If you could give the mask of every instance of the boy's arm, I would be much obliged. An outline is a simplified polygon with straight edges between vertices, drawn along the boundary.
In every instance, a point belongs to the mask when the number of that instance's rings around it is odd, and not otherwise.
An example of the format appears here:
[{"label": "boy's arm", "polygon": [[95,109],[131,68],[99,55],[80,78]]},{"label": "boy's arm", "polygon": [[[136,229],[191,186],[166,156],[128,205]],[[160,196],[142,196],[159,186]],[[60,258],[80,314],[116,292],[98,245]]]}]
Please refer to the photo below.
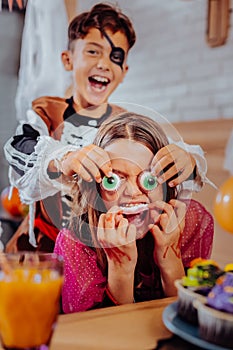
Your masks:
[{"label": "boy's arm", "polygon": [[11,184],[19,189],[20,195],[22,201],[29,204],[33,202],[55,194],[61,189],[61,183],[57,180],[51,179],[47,171],[48,165],[51,159],[61,159],[67,152],[78,149],[77,147],[70,145],[67,146],[49,136],[47,125],[44,122],[34,111],[30,110],[27,115],[28,121],[21,122],[16,131],[16,135],[9,139],[4,148],[5,156],[10,166],[9,171],[9,179]]},{"label": "boy's arm", "polygon": [[[49,135],[49,126],[38,114],[33,111],[29,111],[28,116],[30,123],[26,121],[21,123],[17,130],[17,134],[7,142],[4,149],[6,158],[11,167],[9,171],[10,184],[18,188],[22,202],[29,204],[53,195],[60,191],[70,192],[72,185],[72,175],[77,174],[86,181],[91,181],[95,177],[97,182],[101,181],[101,172],[108,176],[111,172],[111,166],[107,152],[98,147],[91,144],[93,138],[96,133],[97,128],[91,128],[83,138],[83,145],[72,145],[73,139],[56,140]],[[69,130],[68,134],[75,134],[76,130]]]}]

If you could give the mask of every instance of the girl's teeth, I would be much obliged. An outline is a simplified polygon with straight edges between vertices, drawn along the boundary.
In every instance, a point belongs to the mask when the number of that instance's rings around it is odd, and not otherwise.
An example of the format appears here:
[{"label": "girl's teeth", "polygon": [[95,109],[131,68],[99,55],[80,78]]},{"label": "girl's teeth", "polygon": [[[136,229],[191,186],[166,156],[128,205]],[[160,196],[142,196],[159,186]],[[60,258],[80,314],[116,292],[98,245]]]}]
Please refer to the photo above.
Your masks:
[{"label": "girl's teeth", "polygon": [[120,207],[123,212],[123,213],[128,214],[126,213],[132,214],[130,213],[140,212],[146,209],[147,209],[148,205],[146,204],[128,204],[124,206],[122,206]]}]

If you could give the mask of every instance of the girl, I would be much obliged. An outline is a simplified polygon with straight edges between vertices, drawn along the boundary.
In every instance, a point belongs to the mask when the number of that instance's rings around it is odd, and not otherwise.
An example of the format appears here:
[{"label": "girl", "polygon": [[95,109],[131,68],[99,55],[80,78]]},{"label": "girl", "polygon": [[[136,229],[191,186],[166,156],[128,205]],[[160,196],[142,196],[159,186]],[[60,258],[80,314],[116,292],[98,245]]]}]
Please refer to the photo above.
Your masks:
[{"label": "girl", "polygon": [[[194,257],[209,258],[211,251],[213,236],[213,220],[210,214],[197,202],[193,200],[178,200],[179,193],[177,188],[168,186],[168,183],[159,184],[156,177],[151,173],[152,161],[155,155],[160,149],[168,144],[167,138],[161,127],[154,121],[144,116],[127,112],[117,116],[109,118],[99,129],[93,143],[102,148],[108,153],[112,168],[111,176],[102,175],[102,182],[87,182],[76,176],[77,182],[74,186],[74,198],[70,228],[62,230],[58,235],[55,246],[55,252],[64,257],[64,270],[65,276],[62,299],[64,313],[77,312],[99,307],[142,301],[176,295],[174,281],[184,275],[184,269]],[[168,168],[175,164],[171,163]]]}]

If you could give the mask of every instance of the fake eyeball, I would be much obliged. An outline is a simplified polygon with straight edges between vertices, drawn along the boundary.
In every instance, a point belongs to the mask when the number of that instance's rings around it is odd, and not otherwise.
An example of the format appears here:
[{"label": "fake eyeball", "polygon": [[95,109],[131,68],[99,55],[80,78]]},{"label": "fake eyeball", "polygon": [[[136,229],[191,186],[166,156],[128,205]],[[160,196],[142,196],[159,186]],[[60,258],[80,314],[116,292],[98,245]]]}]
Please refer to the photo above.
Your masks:
[{"label": "fake eyeball", "polygon": [[115,191],[117,190],[119,186],[121,181],[119,176],[113,173],[111,177],[104,176],[102,180],[102,188],[107,191]]},{"label": "fake eyeball", "polygon": [[146,172],[142,172],[138,179],[140,187],[145,191],[151,191],[155,189],[158,185],[157,177],[156,177],[149,172],[150,171],[144,171]]}]

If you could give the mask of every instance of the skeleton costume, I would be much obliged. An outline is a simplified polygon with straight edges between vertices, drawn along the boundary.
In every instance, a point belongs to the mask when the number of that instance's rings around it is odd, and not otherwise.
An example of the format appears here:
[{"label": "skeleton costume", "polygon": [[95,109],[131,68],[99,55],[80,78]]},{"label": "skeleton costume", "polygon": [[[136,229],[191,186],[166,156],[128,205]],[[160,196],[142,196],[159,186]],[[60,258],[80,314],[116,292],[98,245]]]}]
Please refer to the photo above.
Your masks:
[{"label": "skeleton costume", "polygon": [[[98,128],[102,122],[111,115],[125,111],[120,107],[108,104],[105,112],[99,119],[79,114],[75,111],[72,97],[68,99],[45,96],[32,101],[32,109],[27,111],[26,120],[20,122],[15,135],[9,139],[4,148],[6,158],[10,166],[9,173],[9,178],[11,185],[19,189],[21,201],[30,205],[29,216],[24,221],[23,232],[20,227],[17,233],[19,237],[28,230],[25,228],[29,225],[29,243],[24,240],[18,244],[18,249],[35,249],[52,251],[59,229],[66,226],[66,217],[69,207],[71,183],[70,177],[65,177],[62,172],[54,173],[48,173],[48,165],[53,159],[57,169],[60,169],[60,161],[67,152],[74,151],[92,143]],[[183,141],[175,142],[170,139],[170,143],[175,143],[179,146],[186,149],[196,159],[196,175],[194,180],[185,181],[182,185],[184,193],[200,190],[204,182],[209,182],[206,176],[207,168],[203,150],[198,145],[187,145]],[[62,193],[62,201],[59,200]],[[46,243],[41,240],[42,236]]]}]

